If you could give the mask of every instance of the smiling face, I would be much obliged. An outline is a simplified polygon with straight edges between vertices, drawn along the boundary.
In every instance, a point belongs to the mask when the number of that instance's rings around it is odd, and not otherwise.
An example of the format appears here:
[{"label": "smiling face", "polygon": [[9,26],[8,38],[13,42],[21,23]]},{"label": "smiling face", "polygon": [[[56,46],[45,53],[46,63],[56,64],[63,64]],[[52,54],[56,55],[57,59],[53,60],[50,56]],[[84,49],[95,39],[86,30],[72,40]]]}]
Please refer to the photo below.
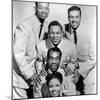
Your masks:
[{"label": "smiling face", "polygon": [[46,19],[48,17],[49,9],[49,3],[42,3],[38,2],[36,6],[36,12],[37,16],[41,19]]},{"label": "smiling face", "polygon": [[49,85],[49,90],[50,94],[52,97],[56,97],[60,95],[61,88],[61,84],[57,78],[54,78],[50,80]]},{"label": "smiling face", "polygon": [[77,29],[79,27],[81,19],[80,11],[78,10],[73,10],[69,12],[68,18],[72,28],[75,29]]},{"label": "smiling face", "polygon": [[49,36],[51,41],[53,44],[54,45],[56,45],[57,46],[61,40],[62,35],[62,31],[60,26],[58,25],[52,25],[50,28],[49,32]]},{"label": "smiling face", "polygon": [[56,72],[58,70],[60,63],[61,59],[60,54],[59,52],[50,51],[50,53],[48,59],[48,65],[50,69],[52,72]]}]

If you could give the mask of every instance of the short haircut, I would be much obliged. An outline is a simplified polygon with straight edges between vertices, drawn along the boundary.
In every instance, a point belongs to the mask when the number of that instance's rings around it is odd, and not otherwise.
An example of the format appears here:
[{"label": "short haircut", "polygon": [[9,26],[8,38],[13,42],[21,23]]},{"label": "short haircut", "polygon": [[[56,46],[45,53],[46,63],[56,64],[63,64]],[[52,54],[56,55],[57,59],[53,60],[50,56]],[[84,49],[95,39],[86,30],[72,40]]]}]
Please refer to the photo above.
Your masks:
[{"label": "short haircut", "polygon": [[60,72],[56,72],[51,74],[49,73],[46,77],[46,83],[48,87],[49,85],[50,80],[54,78],[58,79],[61,84],[62,84],[63,80],[62,74]]},{"label": "short haircut", "polygon": [[50,27],[53,26],[60,26],[62,32],[62,26],[59,22],[55,20],[55,21],[50,22],[49,27],[48,25],[48,30],[50,30]]},{"label": "short haircut", "polygon": [[[43,2],[35,2],[35,6],[37,7],[38,3],[43,3]],[[48,3],[49,5],[49,2],[45,2],[44,3]]]},{"label": "short haircut", "polygon": [[62,52],[61,51],[58,47],[53,47],[55,48],[50,48],[47,53],[47,60],[49,58],[50,54],[51,51],[59,53],[60,57],[62,56]]},{"label": "short haircut", "polygon": [[76,10],[80,12],[80,17],[81,15],[81,8],[77,6],[71,6],[68,10],[68,17],[71,10],[72,11]]}]

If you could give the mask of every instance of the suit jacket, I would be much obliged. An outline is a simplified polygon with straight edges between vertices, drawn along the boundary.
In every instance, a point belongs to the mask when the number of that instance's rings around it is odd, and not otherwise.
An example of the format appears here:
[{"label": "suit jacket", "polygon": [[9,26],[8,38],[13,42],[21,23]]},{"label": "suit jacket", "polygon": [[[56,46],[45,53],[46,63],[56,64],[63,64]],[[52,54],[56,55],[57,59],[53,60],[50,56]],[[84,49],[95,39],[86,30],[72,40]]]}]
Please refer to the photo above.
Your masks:
[{"label": "suit jacket", "polygon": [[[48,28],[48,23],[49,22],[45,21],[43,26],[42,31],[40,38],[39,37],[40,26],[40,22],[35,14],[34,16],[32,16],[24,20],[20,23],[19,22],[19,26],[18,24],[14,33],[13,42],[13,54],[16,64],[17,65],[12,67],[14,67],[13,72],[14,72],[13,75],[13,86],[19,87],[22,88],[28,88],[28,86],[26,82],[26,80],[30,79],[35,72],[34,63],[34,62],[36,58],[36,45],[39,41],[43,39],[45,31],[46,32]],[[20,76],[19,74],[20,72]],[[22,77],[23,75],[23,79]]]},{"label": "suit jacket", "polygon": [[[72,59],[71,60],[71,61],[68,65],[68,67],[73,68],[71,69],[75,68],[74,65],[76,63],[74,63],[76,60],[76,56],[77,58],[76,53],[76,47],[74,43],[63,37],[62,37],[61,41],[58,45],[57,47],[60,48],[60,49],[62,53],[61,63],[59,69],[57,70],[61,73],[62,73],[64,79],[63,84],[63,89],[65,93],[67,90],[67,94],[65,95],[75,95],[76,93],[75,85],[72,81],[72,76],[70,76],[66,78],[65,76],[65,72],[61,67],[63,62],[67,57]],[[54,47],[54,46],[49,38],[48,39],[40,41],[37,45],[37,57],[41,59],[42,60],[47,59],[47,53],[50,48]],[[39,92],[35,94],[38,95],[35,97],[37,97],[40,95],[38,93],[42,94]],[[36,89],[39,90],[41,89]],[[43,78],[42,80],[44,80]],[[41,97],[41,95],[39,96]]]},{"label": "suit jacket", "polygon": [[[84,28],[82,24],[80,24],[79,28],[76,30],[77,34],[76,32],[77,36],[77,47],[76,45],[77,49],[77,56],[80,68],[79,71],[84,78],[86,78],[86,77],[91,70],[95,67],[96,61],[96,39],[95,41],[96,35],[96,30],[94,29],[89,30],[91,29],[87,27],[89,26],[84,26]],[[73,29],[71,27],[69,23],[67,24],[65,24],[65,34],[66,32],[65,36],[70,40],[74,42],[74,38],[72,37],[74,37],[73,33]]]}]

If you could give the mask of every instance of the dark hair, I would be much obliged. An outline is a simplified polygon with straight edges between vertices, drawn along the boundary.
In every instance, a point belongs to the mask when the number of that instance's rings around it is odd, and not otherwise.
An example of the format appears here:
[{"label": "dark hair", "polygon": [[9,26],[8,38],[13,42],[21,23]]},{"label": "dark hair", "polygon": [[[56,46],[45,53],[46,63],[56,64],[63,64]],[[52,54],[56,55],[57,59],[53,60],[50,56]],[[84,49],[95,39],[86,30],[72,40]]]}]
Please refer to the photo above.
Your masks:
[{"label": "dark hair", "polygon": [[80,12],[80,17],[81,15],[81,9],[77,6],[73,6],[69,8],[68,11],[68,16],[71,10],[72,11],[76,10]]},{"label": "dark hair", "polygon": [[55,21],[50,22],[49,26],[48,27],[48,31],[49,31],[51,26],[60,26],[62,32],[62,27],[60,23],[59,22],[55,20]]},{"label": "dark hair", "polygon": [[59,72],[54,72],[56,73],[48,74],[46,77],[46,83],[48,87],[49,85],[50,80],[54,78],[58,79],[61,84],[62,84],[63,78],[61,73]]},{"label": "dark hair", "polygon": [[[37,7],[38,3],[44,3],[42,2],[35,2],[35,6]],[[49,2],[44,2],[47,3],[49,4]]]},{"label": "dark hair", "polygon": [[51,51],[56,52],[58,52],[61,58],[62,54],[61,50],[57,47],[52,47],[54,48],[50,48],[47,53],[47,60],[49,58],[50,54]]}]

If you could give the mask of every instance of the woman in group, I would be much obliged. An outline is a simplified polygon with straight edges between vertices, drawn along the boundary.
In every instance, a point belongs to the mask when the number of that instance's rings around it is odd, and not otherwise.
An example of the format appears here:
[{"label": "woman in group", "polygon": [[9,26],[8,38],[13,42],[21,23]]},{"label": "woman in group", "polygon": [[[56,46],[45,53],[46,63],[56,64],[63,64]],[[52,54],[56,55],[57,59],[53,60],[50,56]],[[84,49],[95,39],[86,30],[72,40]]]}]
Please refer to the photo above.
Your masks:
[{"label": "woman in group", "polygon": [[59,72],[54,72],[56,73],[48,74],[46,78],[46,83],[48,87],[49,95],[47,96],[51,97],[55,97],[62,96],[62,90],[61,92],[62,88],[62,84],[63,78],[61,73]]}]

